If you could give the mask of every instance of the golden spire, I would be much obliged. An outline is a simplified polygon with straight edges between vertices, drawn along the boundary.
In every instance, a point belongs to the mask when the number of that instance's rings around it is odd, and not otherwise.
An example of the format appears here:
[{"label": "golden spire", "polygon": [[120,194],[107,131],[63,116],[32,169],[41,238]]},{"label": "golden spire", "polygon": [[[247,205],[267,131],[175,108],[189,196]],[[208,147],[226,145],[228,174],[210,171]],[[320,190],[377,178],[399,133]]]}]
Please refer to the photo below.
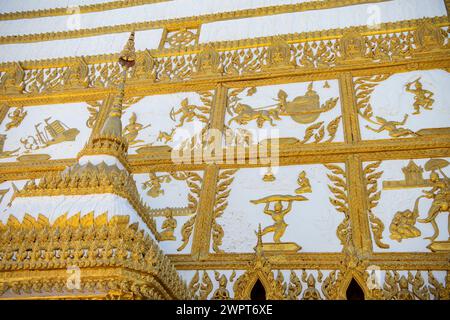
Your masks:
[{"label": "golden spire", "polygon": [[122,125],[121,121],[123,100],[124,96],[125,84],[127,76],[127,72],[130,67],[134,66],[136,56],[134,42],[134,32],[132,32],[124,48],[120,54],[119,59],[119,63],[123,66],[121,83],[119,85],[119,92],[114,102],[114,103],[101,131],[101,136],[104,136],[120,138],[122,137]]},{"label": "golden spire", "polygon": [[258,232],[256,232],[257,236],[257,243],[254,249],[257,257],[258,257],[262,256],[263,250],[262,241],[262,237],[261,224],[259,224],[258,228]]}]

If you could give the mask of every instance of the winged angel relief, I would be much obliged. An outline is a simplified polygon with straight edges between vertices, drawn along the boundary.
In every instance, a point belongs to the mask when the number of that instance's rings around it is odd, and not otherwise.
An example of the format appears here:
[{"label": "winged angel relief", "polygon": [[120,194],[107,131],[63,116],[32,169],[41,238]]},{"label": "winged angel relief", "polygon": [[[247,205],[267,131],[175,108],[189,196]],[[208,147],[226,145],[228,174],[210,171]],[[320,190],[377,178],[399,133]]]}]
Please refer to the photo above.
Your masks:
[{"label": "winged angel relief", "polygon": [[[321,113],[329,111],[335,107],[339,98],[332,98],[328,100],[321,107],[319,94],[313,89],[313,83],[309,83],[306,94],[305,95],[296,97],[288,102],[288,95],[284,90],[279,90],[276,101],[276,104],[254,108],[248,105],[238,102],[239,98],[232,100],[233,103],[229,104],[228,113],[233,117],[228,121],[228,125],[235,122],[241,125],[246,125],[251,121],[255,120],[259,128],[262,128],[265,122],[269,122],[271,126],[275,126],[274,120],[281,120],[280,116],[288,116],[294,121],[300,124],[308,124],[317,120]],[[252,95],[257,92],[254,86],[247,91],[248,96]]]}]

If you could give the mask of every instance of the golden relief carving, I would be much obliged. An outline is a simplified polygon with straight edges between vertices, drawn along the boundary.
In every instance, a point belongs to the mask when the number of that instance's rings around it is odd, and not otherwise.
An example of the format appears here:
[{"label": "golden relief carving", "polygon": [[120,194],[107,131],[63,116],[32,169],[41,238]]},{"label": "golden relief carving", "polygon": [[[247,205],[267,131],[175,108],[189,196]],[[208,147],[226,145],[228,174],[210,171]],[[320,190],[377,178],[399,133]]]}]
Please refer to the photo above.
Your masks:
[{"label": "golden relief carving", "polygon": [[[295,201],[305,201],[309,199],[299,194],[307,193],[311,193],[312,191],[310,183],[305,171],[301,171],[298,176],[297,182],[299,186],[295,191],[296,195],[271,195],[255,200],[249,200],[253,204],[265,204],[263,212],[268,215],[273,219],[274,223],[275,224],[265,227],[261,233],[261,236],[273,232],[273,243],[262,243],[263,250],[267,252],[272,251],[291,251],[295,252],[301,249],[301,247],[295,243],[290,242],[286,243],[281,241],[281,238],[284,234],[287,227],[288,226],[284,220],[284,216],[291,212],[292,208],[292,203]],[[269,208],[272,203],[273,205],[273,209]],[[283,204],[286,202],[286,208]]]},{"label": "golden relief carving", "polygon": [[143,125],[137,122],[137,117],[135,112],[133,112],[130,117],[129,120],[128,124],[123,128],[123,136],[127,141],[130,149],[131,148],[137,148],[142,147],[147,145],[149,144],[140,145],[136,145],[144,142],[144,140],[137,140],[137,137],[140,132],[145,129],[151,126],[151,124]]},{"label": "golden relief carving", "polygon": [[[399,242],[404,239],[420,237],[422,232],[415,226],[416,222],[423,223],[431,223],[434,231],[434,235],[424,238],[432,241],[428,247],[431,251],[446,251],[450,250],[450,246],[449,241],[435,241],[439,234],[439,229],[435,218],[441,213],[449,213],[450,193],[450,180],[442,170],[450,164],[446,159],[430,159],[425,165],[425,171],[431,171],[429,180],[423,180],[422,173],[423,169],[416,166],[415,169],[421,174],[416,178],[421,179],[421,184],[410,185],[406,187],[432,187],[432,190],[423,190],[423,194],[416,199],[412,210],[397,211],[391,223],[390,228],[391,233],[390,237]],[[419,218],[419,203],[421,199],[431,199],[432,203],[426,218]],[[442,176],[441,178],[436,171],[438,171]],[[449,224],[449,236],[450,234],[450,222]],[[405,168],[411,167],[411,165]]]},{"label": "golden relief carving", "polygon": [[[432,98],[434,95],[434,93],[428,90],[424,89],[419,77],[419,78],[413,81],[406,84],[405,87],[406,92],[413,93],[415,101],[413,105],[415,112],[414,110],[413,114],[419,114],[421,107],[426,110],[432,110],[432,106],[434,102]],[[414,85],[414,88],[411,87]]]},{"label": "golden relief carving", "polygon": [[27,111],[24,111],[23,107],[18,107],[11,111],[12,112],[8,113],[8,117],[10,120],[10,122],[6,123],[5,127],[7,131],[20,125],[27,114]]},{"label": "golden relief carving", "polygon": [[50,122],[51,118],[51,117],[44,119],[44,131],[39,128],[43,125],[42,121],[34,125],[36,133],[36,136],[30,135],[27,137],[21,138],[20,141],[24,148],[26,153],[36,150],[48,147],[49,146],[67,141],[74,141],[80,132],[78,129],[69,127],[59,120],[54,120]]},{"label": "golden relief carving", "polygon": [[[310,83],[304,96],[297,96],[292,101],[288,101],[286,92],[281,89],[278,93],[277,104],[270,106],[266,106],[255,108],[237,101],[242,99],[237,96],[244,90],[234,91],[230,94],[231,99],[227,111],[232,117],[228,122],[228,126],[233,122],[242,125],[246,125],[255,119],[259,128],[262,128],[265,122],[269,122],[271,126],[275,126],[274,120],[281,120],[280,116],[288,116],[294,121],[300,124],[306,124],[314,122],[319,117],[322,112],[327,112],[335,107],[339,98],[333,98],[328,100],[320,107],[320,98],[316,91],[313,90],[313,83]],[[247,90],[247,96],[253,95],[257,89],[253,87]]]},{"label": "golden relief carving", "polygon": [[155,198],[161,195],[164,195],[164,191],[161,187],[161,183],[168,183],[172,180],[169,174],[157,176],[155,172],[150,172],[149,175],[149,180],[148,180],[142,184],[142,187],[145,191],[148,187],[147,195],[151,197]]},{"label": "golden relief carving", "polygon": [[348,189],[345,170],[337,165],[329,164],[323,165],[332,172],[327,174],[328,178],[332,184],[328,185],[329,190],[333,193],[333,197],[329,198],[330,203],[334,206],[336,210],[344,215],[343,221],[339,224],[337,229],[336,234],[342,245],[345,247],[350,244],[351,237],[352,233],[351,228],[351,224],[348,206],[349,201],[348,196]]},{"label": "golden relief carving", "polygon": [[230,186],[234,179],[234,174],[239,170],[225,170],[220,172],[217,179],[217,186],[215,198],[214,200],[213,215],[212,229],[211,230],[213,243],[212,245],[213,251],[219,253],[224,252],[220,247],[222,243],[222,239],[224,234],[223,228],[216,222],[217,218],[221,217],[228,205],[227,199],[231,191]]},{"label": "golden relief carving", "polygon": [[180,29],[172,30],[165,29],[159,48],[160,49],[179,49],[182,47],[190,46],[198,44],[199,33],[200,27],[191,28],[181,27]]},{"label": "golden relief carving", "polygon": [[211,279],[208,274],[207,271],[203,271],[203,275],[201,281],[200,280],[199,273],[197,270],[190,282],[189,287],[188,285],[190,296],[195,300],[206,300],[211,292],[213,288],[213,285]]},{"label": "golden relief carving", "polygon": [[363,169],[364,176],[365,182],[367,189],[367,198],[366,202],[370,225],[372,232],[376,244],[379,248],[386,249],[390,246],[382,242],[383,232],[385,227],[382,221],[377,217],[375,215],[372,210],[377,206],[381,195],[381,190],[378,190],[378,181],[382,175],[384,171],[377,171],[382,162],[380,161],[367,164]]},{"label": "golden relief carving", "polygon": [[188,210],[192,213],[192,217],[182,226],[181,233],[182,239],[182,243],[178,249],[177,247],[177,251],[181,251],[188,245],[193,229],[196,220],[197,214],[198,204],[203,180],[201,176],[196,172],[192,172],[188,171],[184,172],[177,171],[179,172],[171,172],[170,175],[173,179],[181,181],[186,181],[187,187],[189,188],[188,199]]},{"label": "golden relief carving", "polygon": [[[348,61],[366,66],[368,62],[374,64],[413,57],[423,54],[414,37],[417,28],[421,22],[417,21],[407,21],[381,26],[382,33],[374,35],[370,29],[363,32],[364,48],[369,61],[361,61],[352,59]],[[150,59],[147,53],[139,52],[137,56],[139,71],[129,73],[130,80],[167,81],[189,80],[199,71],[198,67],[199,55],[205,46],[194,45],[180,55],[173,56],[163,50],[149,54],[158,58]],[[291,56],[290,61],[298,68],[314,69],[334,67],[338,65],[336,58],[339,54],[339,40],[346,31],[339,29],[328,32],[335,35],[335,39],[317,41],[310,39],[323,38],[322,33],[309,33],[297,39],[286,35],[267,38],[273,42],[277,39],[289,40],[291,48]],[[247,41],[233,41],[222,44],[211,44],[217,51],[219,60],[217,77],[243,75],[250,75],[256,72],[266,72],[263,67],[266,62],[268,49],[257,42]],[[23,85],[25,92],[37,93],[59,88],[64,85],[64,76],[67,68],[74,65],[73,59],[68,61],[64,67],[55,67],[62,64],[58,63],[53,67],[49,67],[47,62],[37,69],[27,68]],[[88,80],[89,86],[102,88],[108,86],[117,84],[120,78],[121,67],[111,61],[111,58],[99,57],[85,57],[89,71]],[[422,21],[432,21],[433,25],[439,23],[439,19],[426,19]],[[409,30],[401,33],[392,30],[397,30],[402,27]],[[446,53],[444,46],[438,52]],[[426,54],[430,53],[437,54],[436,52],[427,50]],[[11,71],[7,72],[6,77],[11,77]],[[442,23],[446,23],[446,18],[442,17]],[[439,26],[439,31],[444,31],[443,27]],[[241,43],[246,43],[243,48]],[[344,66],[349,64],[345,61]]]},{"label": "golden relief carving", "polygon": [[265,290],[266,299],[271,300],[284,300],[283,291],[283,286],[274,277],[272,270],[272,266],[265,256],[263,251],[261,229],[260,225],[257,234],[257,244],[255,247],[255,253],[253,262],[249,262],[246,272],[237,278],[233,286],[234,294],[234,299],[239,300],[249,300],[251,291],[257,280],[259,279]]},{"label": "golden relief carving", "polygon": [[4,149],[4,145],[7,137],[8,136],[4,134],[0,134],[0,159],[5,158],[14,157],[18,155],[17,153],[20,149],[21,148],[14,149],[16,150],[6,151]]},{"label": "golden relief carving", "polygon": [[369,121],[375,124],[380,126],[377,128],[373,128],[367,124],[365,127],[373,132],[380,133],[386,130],[390,137],[396,138],[403,137],[412,136],[416,136],[416,133],[409,129],[398,127],[405,125],[408,118],[408,116],[406,113],[402,121],[389,121],[379,116],[374,117],[377,120],[371,120]]},{"label": "golden relief carving", "polygon": [[98,120],[100,109],[102,105],[102,101],[87,101],[86,103],[88,104],[87,109],[89,113],[89,117],[87,121],[86,122],[86,127],[89,128],[93,128],[97,120]]},{"label": "golden relief carving", "polygon": [[161,226],[162,230],[159,234],[159,240],[162,241],[175,241],[176,239],[174,232],[177,226],[177,222],[175,218],[173,218],[173,216],[172,212],[169,208],[166,212],[166,218],[163,222]]},{"label": "golden relief carving", "polygon": [[427,187],[431,185],[429,180],[423,178],[423,168],[419,166],[412,160],[410,160],[407,166],[403,167],[402,171],[404,175],[404,180],[396,181],[383,181],[382,185],[384,190],[388,190],[408,188]]},{"label": "golden relief carving", "polygon": [[[84,275],[78,292],[95,294],[100,298],[110,290],[121,290],[142,299],[189,299],[187,288],[169,260],[159,249],[153,240],[138,229],[138,224],[129,224],[129,216],[114,216],[109,219],[107,213],[94,217],[93,212],[83,216],[78,214],[69,218],[67,214],[60,216],[51,224],[46,216],[41,214],[35,218],[26,214],[21,223],[13,216],[9,216],[6,225],[0,222],[0,272],[4,275],[0,281],[0,296],[11,290],[18,295],[41,291],[56,297],[65,290],[67,279],[67,267],[75,265],[81,269]],[[40,270],[39,279],[33,278],[34,270]],[[113,268],[125,268],[130,271],[119,270],[116,274]],[[23,271],[22,275],[13,273]]]},{"label": "golden relief carving", "polygon": [[212,296],[212,300],[229,300],[231,299],[230,294],[227,288],[228,281],[232,282],[233,282],[236,275],[236,272],[233,270],[232,274],[230,275],[229,280],[227,278],[224,274],[220,275],[217,271],[214,272],[215,276],[215,280],[217,281],[219,286],[214,292]]},{"label": "golden relief carving", "polygon": [[375,298],[389,300],[430,300],[430,294],[428,289],[422,276],[420,271],[417,271],[414,277],[409,270],[407,276],[401,275],[396,271],[392,272],[387,271],[385,275],[385,281],[382,289],[374,290],[375,292],[373,294]]}]

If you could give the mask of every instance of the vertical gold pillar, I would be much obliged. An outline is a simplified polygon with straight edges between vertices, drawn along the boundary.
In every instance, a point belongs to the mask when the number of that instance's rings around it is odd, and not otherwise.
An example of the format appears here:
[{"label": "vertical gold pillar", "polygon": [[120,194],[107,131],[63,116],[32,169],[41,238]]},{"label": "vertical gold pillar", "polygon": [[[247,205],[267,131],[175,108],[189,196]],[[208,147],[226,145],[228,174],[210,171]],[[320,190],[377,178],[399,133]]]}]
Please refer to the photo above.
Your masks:
[{"label": "vertical gold pillar", "polygon": [[340,95],[341,99],[343,120],[344,130],[344,135],[346,143],[353,144],[359,142],[361,138],[359,127],[358,116],[354,91],[353,78],[351,72],[345,72],[340,75],[339,80]]},{"label": "vertical gold pillar", "polygon": [[347,160],[346,169],[348,189],[349,205],[352,233],[352,237],[355,247],[365,253],[371,252],[372,245],[371,244],[371,237],[368,217],[366,209],[364,187],[365,189],[364,177],[360,155],[350,155]]},{"label": "vertical gold pillar", "polygon": [[[217,178],[220,170],[216,164],[209,164],[205,169],[203,179],[203,183],[195,225],[193,238],[192,249],[191,253],[194,259],[197,259],[201,260],[207,257],[210,249],[211,237],[211,231],[213,219],[213,213],[217,182]],[[225,109],[227,102],[227,89],[221,84],[219,84],[216,89],[213,101],[209,124],[210,128],[222,131],[224,126]]]}]

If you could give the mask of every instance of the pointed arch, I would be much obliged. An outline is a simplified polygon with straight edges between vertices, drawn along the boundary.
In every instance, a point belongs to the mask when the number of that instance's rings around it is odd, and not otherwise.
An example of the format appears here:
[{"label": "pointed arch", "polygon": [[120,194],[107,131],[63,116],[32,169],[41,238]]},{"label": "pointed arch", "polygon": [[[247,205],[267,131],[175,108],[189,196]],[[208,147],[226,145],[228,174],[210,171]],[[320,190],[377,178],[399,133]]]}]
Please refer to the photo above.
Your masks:
[{"label": "pointed arch", "polygon": [[339,299],[346,300],[347,300],[347,291],[352,281],[353,280],[363,292],[364,299],[369,299],[370,295],[370,290],[368,289],[366,281],[363,274],[360,273],[355,271],[349,271],[344,275],[340,285],[339,288]]}]

